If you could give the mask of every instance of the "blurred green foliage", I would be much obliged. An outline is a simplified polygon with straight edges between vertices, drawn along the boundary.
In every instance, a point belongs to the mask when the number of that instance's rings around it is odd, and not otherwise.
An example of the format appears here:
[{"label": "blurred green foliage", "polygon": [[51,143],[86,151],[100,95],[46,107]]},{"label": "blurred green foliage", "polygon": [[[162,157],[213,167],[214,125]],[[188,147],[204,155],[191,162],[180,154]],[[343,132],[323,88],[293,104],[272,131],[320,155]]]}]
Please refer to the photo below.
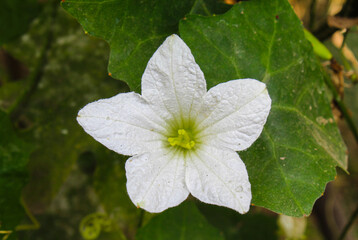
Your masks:
[{"label": "blurred green foliage", "polygon": [[4,44],[13,40],[21,35],[26,32],[32,20],[39,14],[41,7],[37,0],[2,0],[0,10],[0,46]]},{"label": "blurred green foliage", "polygon": [[[32,150],[32,146],[21,139],[17,136],[13,129],[13,127],[8,115],[0,110],[0,185],[0,229],[9,230],[14,230],[16,226],[20,223],[23,218],[25,213],[20,202],[20,195],[28,177],[26,166],[29,159],[29,156]],[[16,233],[11,234],[9,239],[15,239]]]}]

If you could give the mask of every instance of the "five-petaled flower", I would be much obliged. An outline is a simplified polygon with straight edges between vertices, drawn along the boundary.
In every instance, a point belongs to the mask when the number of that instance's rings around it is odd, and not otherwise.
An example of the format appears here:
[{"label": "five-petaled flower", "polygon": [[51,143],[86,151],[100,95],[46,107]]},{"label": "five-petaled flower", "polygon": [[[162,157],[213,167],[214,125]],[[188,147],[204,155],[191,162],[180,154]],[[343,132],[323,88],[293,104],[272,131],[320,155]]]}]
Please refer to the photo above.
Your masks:
[{"label": "five-petaled flower", "polygon": [[249,211],[251,196],[251,187],[245,165],[236,152],[248,148],[260,135],[270,110],[271,101],[265,84],[253,79],[241,79],[219,84],[207,91],[204,76],[187,45],[176,34],[168,37],[151,58],[142,77],[142,95],[132,92],[119,94],[108,99],[103,99],[89,104],[79,111],[77,120],[86,132],[108,148],[120,154],[132,156],[126,161],[127,191],[134,204],[150,212],[160,212],[168,208],[178,205],[188,197],[189,193],[203,202],[231,208],[241,213]]}]

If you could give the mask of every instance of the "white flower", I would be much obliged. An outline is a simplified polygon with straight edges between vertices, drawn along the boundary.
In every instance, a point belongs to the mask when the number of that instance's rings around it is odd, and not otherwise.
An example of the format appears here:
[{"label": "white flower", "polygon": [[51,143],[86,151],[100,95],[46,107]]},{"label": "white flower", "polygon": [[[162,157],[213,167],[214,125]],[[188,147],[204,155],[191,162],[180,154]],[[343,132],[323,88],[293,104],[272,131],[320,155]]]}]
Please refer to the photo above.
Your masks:
[{"label": "white flower", "polygon": [[151,58],[142,77],[142,95],[133,92],[120,94],[108,99],[103,99],[89,104],[79,111],[77,120],[86,132],[108,148],[120,154],[133,156],[126,161],[127,191],[134,204],[150,212],[160,212],[168,208],[178,205],[186,199],[190,193],[203,202],[231,208],[241,213],[249,211],[251,196],[251,189],[246,168],[236,151],[241,151],[249,147],[260,135],[270,110],[271,102],[265,84],[253,79],[234,80],[220,84],[207,91],[204,76],[187,45],[176,35],[169,36]]}]

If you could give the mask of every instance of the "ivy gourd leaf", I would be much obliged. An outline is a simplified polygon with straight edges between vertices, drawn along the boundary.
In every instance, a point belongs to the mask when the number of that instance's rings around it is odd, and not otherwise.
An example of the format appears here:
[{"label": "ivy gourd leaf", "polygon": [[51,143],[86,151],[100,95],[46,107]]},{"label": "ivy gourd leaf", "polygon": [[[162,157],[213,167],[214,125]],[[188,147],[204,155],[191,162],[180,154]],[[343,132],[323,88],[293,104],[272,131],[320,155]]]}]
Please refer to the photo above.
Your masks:
[{"label": "ivy gourd leaf", "polygon": [[209,224],[203,215],[199,211],[193,202],[186,201],[177,207],[168,210],[154,217],[143,227],[139,229],[137,234],[136,239],[141,240],[161,239],[184,240],[188,239],[207,240],[220,240],[224,239],[220,232]]},{"label": "ivy gourd leaf", "polygon": [[0,15],[0,46],[14,39],[24,33],[28,28],[32,20],[36,17],[39,12],[40,8],[40,3],[36,0],[1,0]]},{"label": "ivy gourd leaf", "polygon": [[252,78],[260,80],[266,83],[272,100],[272,108],[267,122],[260,138],[246,151],[239,153],[247,167],[252,188],[253,199],[252,203],[286,215],[299,216],[310,214],[313,204],[317,198],[321,196],[327,182],[333,180],[336,174],[335,165],[346,170],[347,162],[345,153],[346,149],[332,115],[329,102],[325,93],[324,74],[313,52],[309,42],[305,38],[301,24],[287,1],[283,0],[257,0],[238,3],[226,13],[220,16],[204,17],[192,15],[181,21],[179,29],[180,35],[190,48],[197,62],[203,71],[209,88],[217,84],[231,79]]},{"label": "ivy gourd leaf", "polygon": [[178,23],[188,12],[205,15],[220,14],[225,12],[232,7],[225,4],[219,0],[186,0],[176,1],[160,0],[156,1],[148,0],[144,0],[140,2],[129,0],[97,0],[93,1],[75,0],[65,0],[62,4],[63,8],[78,20],[83,27],[86,33],[106,40],[109,44],[111,49],[108,70],[112,77],[118,79],[125,81],[133,91],[140,92],[141,77],[150,58],[158,47],[160,46],[167,36],[178,32]]},{"label": "ivy gourd leaf", "polygon": [[190,10],[194,1],[192,0],[173,1],[163,0],[154,1],[150,0],[145,0],[140,2],[129,0],[98,0],[94,1],[74,0],[67,0],[61,5],[81,23],[85,31],[94,36],[102,38],[109,43],[111,50],[108,69],[111,74],[114,78],[123,80],[129,85],[131,89],[139,92],[140,88],[141,78],[148,61],[154,52],[167,36],[178,31],[178,26],[179,20],[185,16]]},{"label": "ivy gourd leaf", "polygon": [[[7,231],[13,231],[23,218],[25,213],[20,201],[22,189],[26,182],[28,177],[26,168],[29,157],[32,150],[32,146],[24,142],[19,138],[16,135],[12,128],[12,126],[8,115],[0,110],[0,187],[0,230]],[[16,239],[15,233],[11,233],[10,238]]]}]

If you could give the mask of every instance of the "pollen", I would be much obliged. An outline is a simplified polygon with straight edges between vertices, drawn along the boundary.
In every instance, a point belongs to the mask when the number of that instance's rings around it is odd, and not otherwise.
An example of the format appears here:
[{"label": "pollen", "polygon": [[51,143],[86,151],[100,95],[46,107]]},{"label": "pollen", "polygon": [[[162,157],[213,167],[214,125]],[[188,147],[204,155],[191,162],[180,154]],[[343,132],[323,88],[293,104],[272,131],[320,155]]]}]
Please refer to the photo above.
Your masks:
[{"label": "pollen", "polygon": [[195,146],[195,142],[189,134],[185,129],[179,129],[178,131],[178,135],[175,137],[169,137],[168,140],[171,146],[179,146],[186,149],[191,149]]}]

